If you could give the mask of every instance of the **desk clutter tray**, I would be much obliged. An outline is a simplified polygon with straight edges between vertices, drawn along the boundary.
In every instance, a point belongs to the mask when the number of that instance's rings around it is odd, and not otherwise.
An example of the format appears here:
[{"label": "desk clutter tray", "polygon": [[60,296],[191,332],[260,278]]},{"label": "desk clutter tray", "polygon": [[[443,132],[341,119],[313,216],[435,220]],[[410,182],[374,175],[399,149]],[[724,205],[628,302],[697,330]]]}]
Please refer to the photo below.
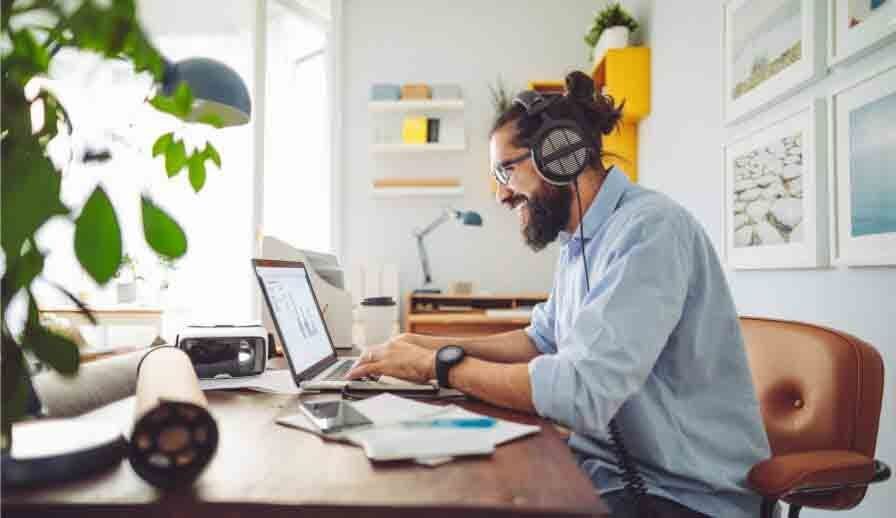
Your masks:
[{"label": "desk clutter tray", "polygon": [[[497,446],[540,431],[540,427],[491,418],[463,409],[455,405],[440,406],[423,403],[389,394],[384,394],[351,404],[356,409],[374,424],[332,433],[323,433],[301,412],[276,419],[278,424],[302,430],[319,436],[327,440],[341,441],[361,447],[371,461],[389,461],[407,459],[428,466],[438,465],[460,456],[492,454]],[[474,422],[484,420],[493,421],[492,425],[481,427],[452,426],[451,422]]]}]

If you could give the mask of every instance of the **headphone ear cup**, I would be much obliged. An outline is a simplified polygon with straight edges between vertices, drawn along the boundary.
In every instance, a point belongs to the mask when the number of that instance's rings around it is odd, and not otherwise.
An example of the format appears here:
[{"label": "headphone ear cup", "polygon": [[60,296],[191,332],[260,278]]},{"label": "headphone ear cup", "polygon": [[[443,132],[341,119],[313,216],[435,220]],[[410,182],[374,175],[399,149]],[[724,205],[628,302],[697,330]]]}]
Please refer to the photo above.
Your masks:
[{"label": "headphone ear cup", "polygon": [[592,159],[593,147],[575,124],[570,121],[560,121],[548,122],[533,138],[532,154],[534,163],[538,171],[547,182],[556,185],[566,185],[572,183],[584,170]]}]

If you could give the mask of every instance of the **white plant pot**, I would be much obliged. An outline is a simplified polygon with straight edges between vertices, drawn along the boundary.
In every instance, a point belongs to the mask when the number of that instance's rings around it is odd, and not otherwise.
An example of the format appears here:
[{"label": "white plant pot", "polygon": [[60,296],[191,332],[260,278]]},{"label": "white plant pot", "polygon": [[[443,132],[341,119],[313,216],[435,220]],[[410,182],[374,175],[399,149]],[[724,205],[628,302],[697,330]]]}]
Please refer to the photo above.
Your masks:
[{"label": "white plant pot", "polygon": [[137,295],[137,285],[135,281],[130,283],[117,283],[117,297],[118,303],[132,303],[136,301]]},{"label": "white plant pot", "polygon": [[593,64],[597,64],[602,60],[609,49],[620,48],[624,48],[628,46],[629,42],[630,31],[628,27],[622,26],[616,26],[607,29],[603,32],[594,48],[594,59]]}]

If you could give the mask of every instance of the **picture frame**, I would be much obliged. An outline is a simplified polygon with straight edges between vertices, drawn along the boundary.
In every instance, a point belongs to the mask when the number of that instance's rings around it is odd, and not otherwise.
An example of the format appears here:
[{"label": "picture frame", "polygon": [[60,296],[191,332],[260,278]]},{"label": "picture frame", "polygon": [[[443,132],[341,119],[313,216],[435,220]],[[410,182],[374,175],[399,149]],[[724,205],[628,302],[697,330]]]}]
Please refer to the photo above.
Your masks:
[{"label": "picture frame", "polygon": [[771,103],[823,76],[826,71],[827,52],[825,47],[827,10],[820,0],[730,0],[723,5],[723,99],[724,119],[727,125],[738,122],[766,107]]},{"label": "picture frame", "polygon": [[829,59],[832,66],[847,64],[875,50],[888,43],[896,40],[896,0],[828,0],[828,15],[830,19]]},{"label": "picture frame", "polygon": [[833,264],[851,266],[896,266],[896,175],[891,171],[896,159],[896,65],[891,65],[875,70],[859,80],[839,87],[831,92],[829,103],[830,146],[832,151],[829,163],[831,174],[829,190],[833,216],[831,223],[832,248],[831,259]]},{"label": "picture frame", "polygon": [[757,125],[726,144],[723,151],[724,163],[723,238],[726,264],[733,269],[824,268],[829,265],[828,238],[828,191],[826,150],[828,141],[825,99],[815,99]]}]

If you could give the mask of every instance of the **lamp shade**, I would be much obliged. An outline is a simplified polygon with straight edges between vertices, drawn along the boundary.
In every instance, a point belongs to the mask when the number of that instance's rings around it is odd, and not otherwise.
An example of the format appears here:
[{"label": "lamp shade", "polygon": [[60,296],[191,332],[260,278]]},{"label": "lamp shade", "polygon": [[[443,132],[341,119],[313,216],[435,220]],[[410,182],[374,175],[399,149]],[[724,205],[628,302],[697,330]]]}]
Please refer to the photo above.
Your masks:
[{"label": "lamp shade", "polygon": [[179,83],[184,81],[189,86],[194,97],[193,108],[188,118],[195,121],[206,115],[212,114],[221,118],[224,126],[233,126],[249,123],[251,112],[251,102],[247,88],[241,77],[230,67],[217,61],[205,58],[191,58],[174,63],[166,63],[166,71],[162,86],[165,95],[172,95]]},{"label": "lamp shade", "polygon": [[460,215],[460,220],[462,224],[472,226],[482,226],[483,221],[481,215],[474,211],[463,211]]}]

